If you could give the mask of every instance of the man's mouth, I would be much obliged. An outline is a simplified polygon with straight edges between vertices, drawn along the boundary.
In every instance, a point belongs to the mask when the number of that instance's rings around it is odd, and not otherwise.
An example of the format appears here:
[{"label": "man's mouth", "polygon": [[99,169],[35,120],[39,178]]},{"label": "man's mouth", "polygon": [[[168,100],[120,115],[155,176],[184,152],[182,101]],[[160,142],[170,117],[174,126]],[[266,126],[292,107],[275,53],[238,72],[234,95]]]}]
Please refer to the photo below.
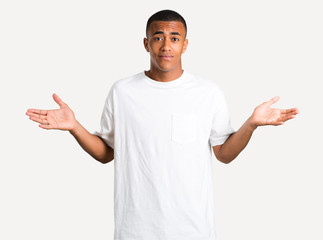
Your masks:
[{"label": "man's mouth", "polygon": [[170,60],[174,57],[173,56],[169,55],[159,55],[159,59],[160,58],[164,60]]}]

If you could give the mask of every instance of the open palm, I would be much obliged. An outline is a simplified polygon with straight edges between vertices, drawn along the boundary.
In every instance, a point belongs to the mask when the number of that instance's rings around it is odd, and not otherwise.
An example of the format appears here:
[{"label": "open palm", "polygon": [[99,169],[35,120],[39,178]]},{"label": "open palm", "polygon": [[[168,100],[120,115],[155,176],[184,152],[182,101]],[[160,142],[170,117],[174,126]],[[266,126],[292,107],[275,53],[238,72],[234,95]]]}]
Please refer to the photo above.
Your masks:
[{"label": "open palm", "polygon": [[74,126],[76,121],[75,116],[73,112],[68,106],[68,105],[61,100],[56,94],[53,94],[53,98],[55,101],[60,107],[59,109],[53,110],[28,109],[26,115],[28,115],[30,119],[41,124],[38,126],[45,129],[47,129],[71,130]]},{"label": "open palm", "polygon": [[267,102],[265,102],[257,107],[254,111],[251,118],[253,123],[257,126],[270,125],[280,125],[284,124],[284,122],[295,117],[296,114],[298,114],[298,110],[297,108],[287,109],[277,109],[271,108],[271,105],[275,103],[279,100],[279,96],[273,98]]}]

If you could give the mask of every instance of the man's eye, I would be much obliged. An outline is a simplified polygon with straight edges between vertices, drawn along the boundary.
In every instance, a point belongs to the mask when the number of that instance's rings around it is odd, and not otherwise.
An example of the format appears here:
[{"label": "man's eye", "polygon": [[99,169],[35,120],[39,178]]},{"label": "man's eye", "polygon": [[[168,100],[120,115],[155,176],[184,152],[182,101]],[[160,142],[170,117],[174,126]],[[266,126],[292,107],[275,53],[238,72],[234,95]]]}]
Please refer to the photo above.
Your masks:
[{"label": "man's eye", "polygon": [[173,41],[179,41],[179,39],[175,37],[171,39],[173,39]]},{"label": "man's eye", "polygon": [[163,40],[159,37],[155,37],[154,40],[158,41]]}]

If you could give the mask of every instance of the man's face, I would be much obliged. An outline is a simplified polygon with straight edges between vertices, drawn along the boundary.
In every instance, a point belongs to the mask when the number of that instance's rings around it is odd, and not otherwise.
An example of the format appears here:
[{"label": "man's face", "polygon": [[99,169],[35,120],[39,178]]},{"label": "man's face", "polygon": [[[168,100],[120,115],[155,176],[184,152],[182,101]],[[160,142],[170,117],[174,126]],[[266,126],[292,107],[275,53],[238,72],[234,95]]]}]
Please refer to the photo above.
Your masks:
[{"label": "man's face", "polygon": [[147,35],[149,35],[144,40],[144,44],[145,48],[150,54],[151,70],[167,72],[168,71],[182,71],[181,60],[181,56],[186,50],[188,42],[185,38],[185,28],[182,22],[174,21],[153,21],[149,27]]}]

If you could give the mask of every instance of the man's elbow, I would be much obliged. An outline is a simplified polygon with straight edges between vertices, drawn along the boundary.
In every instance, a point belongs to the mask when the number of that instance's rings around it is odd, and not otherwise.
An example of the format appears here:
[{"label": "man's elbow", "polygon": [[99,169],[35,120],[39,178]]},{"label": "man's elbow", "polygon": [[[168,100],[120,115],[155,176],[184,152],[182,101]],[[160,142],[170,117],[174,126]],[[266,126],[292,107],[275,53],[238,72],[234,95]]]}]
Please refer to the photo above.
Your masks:
[{"label": "man's elbow", "polygon": [[[105,160],[100,160],[100,161],[102,164],[106,164],[112,161],[114,159],[103,159]],[[99,160],[98,159],[98,161],[99,161]]]},{"label": "man's elbow", "polygon": [[236,158],[227,158],[220,156],[216,156],[217,159],[221,162],[225,164],[228,164],[234,160]]},{"label": "man's elbow", "polygon": [[112,161],[113,159],[114,161],[114,152],[113,149],[111,153],[110,151],[109,153],[106,157],[102,159],[101,163],[104,164],[106,164]]},{"label": "man's elbow", "polygon": [[106,151],[104,155],[98,156],[93,156],[93,158],[103,164],[106,164],[112,161],[113,159],[114,161],[114,150],[112,148],[108,147],[108,151]]},{"label": "man's elbow", "polygon": [[218,160],[223,163],[228,164],[232,161],[233,161],[235,157],[229,156],[225,156],[223,153],[223,151],[222,146],[224,145],[216,145],[218,146],[213,146],[213,151],[216,158]]},{"label": "man's elbow", "polygon": [[104,147],[105,145],[104,151],[102,156],[100,156],[100,160],[99,160],[102,164],[106,164],[112,161],[113,159],[114,161],[114,148],[113,148],[107,144],[103,141],[104,143]]}]

